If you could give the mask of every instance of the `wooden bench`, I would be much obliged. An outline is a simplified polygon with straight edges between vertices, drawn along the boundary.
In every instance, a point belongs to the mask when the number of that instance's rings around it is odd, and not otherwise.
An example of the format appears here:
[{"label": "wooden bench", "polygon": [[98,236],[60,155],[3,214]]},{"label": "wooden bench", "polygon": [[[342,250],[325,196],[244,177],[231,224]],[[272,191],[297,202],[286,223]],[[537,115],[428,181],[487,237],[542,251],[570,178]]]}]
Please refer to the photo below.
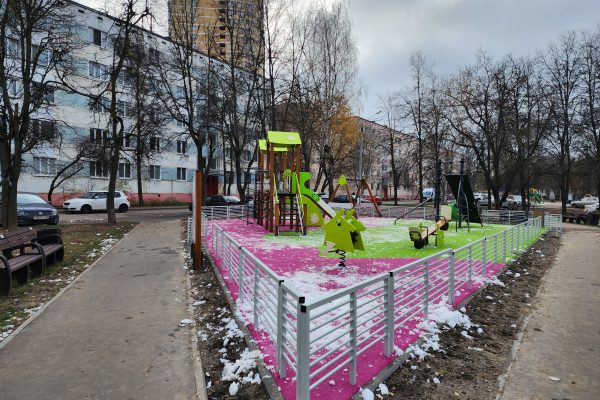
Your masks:
[{"label": "wooden bench", "polygon": [[18,283],[27,283],[32,272],[41,275],[45,272],[45,257],[41,246],[33,241],[37,238],[36,232],[30,227],[26,227],[10,232],[0,233],[0,250],[2,254],[0,257],[0,294],[9,294],[11,288],[14,275]]},{"label": "wooden bench", "polygon": [[43,251],[46,267],[50,266],[62,261],[64,257],[64,247],[62,239],[60,235],[60,229],[44,229],[37,231],[37,237],[33,241],[41,246]]}]

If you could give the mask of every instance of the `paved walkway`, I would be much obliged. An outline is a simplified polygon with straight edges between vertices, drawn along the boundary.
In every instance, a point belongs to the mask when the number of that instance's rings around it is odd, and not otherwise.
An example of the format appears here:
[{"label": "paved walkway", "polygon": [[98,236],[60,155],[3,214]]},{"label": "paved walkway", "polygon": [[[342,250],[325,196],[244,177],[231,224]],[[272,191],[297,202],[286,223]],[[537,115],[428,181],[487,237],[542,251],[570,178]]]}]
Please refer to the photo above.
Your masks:
[{"label": "paved walkway", "polygon": [[180,224],[176,219],[158,224],[140,224],[23,330],[0,350],[0,396],[1,400],[44,399],[137,399],[196,399],[196,391],[188,328],[178,328],[179,321],[188,317],[185,288],[186,277],[179,254]]},{"label": "paved walkway", "polygon": [[529,321],[501,399],[536,399],[576,400],[600,399],[600,229],[568,224],[554,265],[549,271],[541,293],[535,304],[535,309]]}]

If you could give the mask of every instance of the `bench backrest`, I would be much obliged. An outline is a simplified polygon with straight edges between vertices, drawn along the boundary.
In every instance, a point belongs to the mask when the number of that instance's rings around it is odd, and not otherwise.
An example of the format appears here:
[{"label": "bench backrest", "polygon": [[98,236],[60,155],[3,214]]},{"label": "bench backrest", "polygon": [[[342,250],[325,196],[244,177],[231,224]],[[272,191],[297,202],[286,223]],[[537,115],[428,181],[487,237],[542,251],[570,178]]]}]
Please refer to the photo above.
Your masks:
[{"label": "bench backrest", "polygon": [[25,228],[20,228],[14,231],[0,233],[0,250],[7,250],[19,247],[24,244],[29,243],[37,237],[36,232],[30,227],[23,227]]}]

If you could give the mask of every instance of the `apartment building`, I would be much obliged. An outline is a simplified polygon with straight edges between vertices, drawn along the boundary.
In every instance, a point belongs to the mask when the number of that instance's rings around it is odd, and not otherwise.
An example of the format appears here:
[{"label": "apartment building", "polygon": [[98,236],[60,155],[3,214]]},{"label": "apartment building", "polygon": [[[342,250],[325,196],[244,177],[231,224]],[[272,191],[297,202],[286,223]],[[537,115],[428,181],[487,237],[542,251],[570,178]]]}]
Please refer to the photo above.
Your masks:
[{"label": "apartment building", "polygon": [[260,52],[261,40],[260,34],[262,13],[261,2],[257,0],[169,0],[169,36],[176,41],[180,41],[191,32],[193,36],[195,45],[198,50],[215,58],[228,63],[234,62],[238,66],[253,69],[257,62],[262,63]]},{"label": "apartment building", "polygon": [[[82,145],[88,147],[101,146],[110,136],[108,113],[101,103],[109,100],[103,97],[100,102],[90,102],[90,97],[58,87],[48,94],[48,106],[36,129],[61,139],[35,148],[24,157],[24,168],[19,181],[19,190],[39,193],[45,195],[58,172],[73,159]],[[221,192],[226,182],[223,170],[230,163],[219,134],[206,129],[207,145],[199,150],[187,135],[185,125],[176,118],[169,119],[170,114],[165,110],[156,110],[157,115],[166,118],[159,131],[149,138],[149,146],[153,153],[144,159],[141,166],[142,188],[145,200],[163,201],[168,200],[189,201],[191,197],[194,173],[197,167],[198,157],[206,157],[210,153],[216,155],[211,164],[211,173],[209,179],[209,195]],[[104,79],[113,57],[114,35],[120,23],[117,19],[75,2],[70,2],[68,6],[73,19],[76,35],[82,44],[72,53],[75,69],[73,81],[84,87],[93,88]],[[108,164],[98,159],[89,157],[83,159],[73,167],[78,173],[66,180],[54,191],[53,202],[58,205],[65,199],[87,191],[107,189],[108,183]],[[136,142],[128,137],[123,141],[122,161],[119,165],[117,188],[131,193],[133,200],[137,195],[137,166],[132,155]],[[141,43],[146,56],[159,58],[167,55],[177,45],[167,37],[140,28],[135,31],[142,39]],[[136,121],[132,112],[133,97],[128,91],[127,77],[119,79],[118,113],[122,117],[125,131],[131,131]],[[201,66],[207,64],[207,56],[197,51],[194,61],[199,75],[203,73]],[[11,85],[11,96],[18,100],[22,96],[17,78],[13,89]],[[174,88],[178,78],[174,75]],[[237,192],[234,184],[231,192]],[[46,79],[54,79],[50,74]]]}]

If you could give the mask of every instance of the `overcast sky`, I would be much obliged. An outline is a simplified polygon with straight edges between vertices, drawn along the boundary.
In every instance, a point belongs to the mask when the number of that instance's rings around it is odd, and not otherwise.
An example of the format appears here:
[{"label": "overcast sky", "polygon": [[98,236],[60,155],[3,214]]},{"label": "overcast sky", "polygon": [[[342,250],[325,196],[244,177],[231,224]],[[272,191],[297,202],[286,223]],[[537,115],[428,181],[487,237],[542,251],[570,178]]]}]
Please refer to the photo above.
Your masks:
[{"label": "overcast sky", "polygon": [[360,77],[367,90],[367,96],[363,100],[364,107],[361,114],[367,119],[378,111],[378,96],[410,84],[410,69],[407,61],[412,51],[421,50],[434,65],[434,71],[443,74],[453,73],[461,67],[474,62],[476,49],[482,48],[495,58],[500,58],[509,52],[517,56],[532,54],[558,38],[566,30],[593,30],[600,21],[600,0],[351,0],[347,0],[349,11],[354,23],[353,28],[359,54]]},{"label": "overcast sky", "polygon": [[[532,54],[558,39],[561,33],[568,30],[593,30],[600,22],[600,0],[322,0],[327,2],[345,1],[352,19],[354,36],[358,47],[359,77],[367,93],[360,100],[354,111],[368,119],[378,111],[378,96],[390,91],[398,90],[410,84],[409,55],[420,49],[434,66],[434,70],[441,74],[449,74],[457,71],[460,67],[473,63],[477,49],[482,48],[495,58],[500,58],[509,52],[516,56]],[[119,0],[78,0],[83,3],[93,6],[109,4],[119,4]],[[165,14],[167,0],[149,0],[162,7]]]}]

